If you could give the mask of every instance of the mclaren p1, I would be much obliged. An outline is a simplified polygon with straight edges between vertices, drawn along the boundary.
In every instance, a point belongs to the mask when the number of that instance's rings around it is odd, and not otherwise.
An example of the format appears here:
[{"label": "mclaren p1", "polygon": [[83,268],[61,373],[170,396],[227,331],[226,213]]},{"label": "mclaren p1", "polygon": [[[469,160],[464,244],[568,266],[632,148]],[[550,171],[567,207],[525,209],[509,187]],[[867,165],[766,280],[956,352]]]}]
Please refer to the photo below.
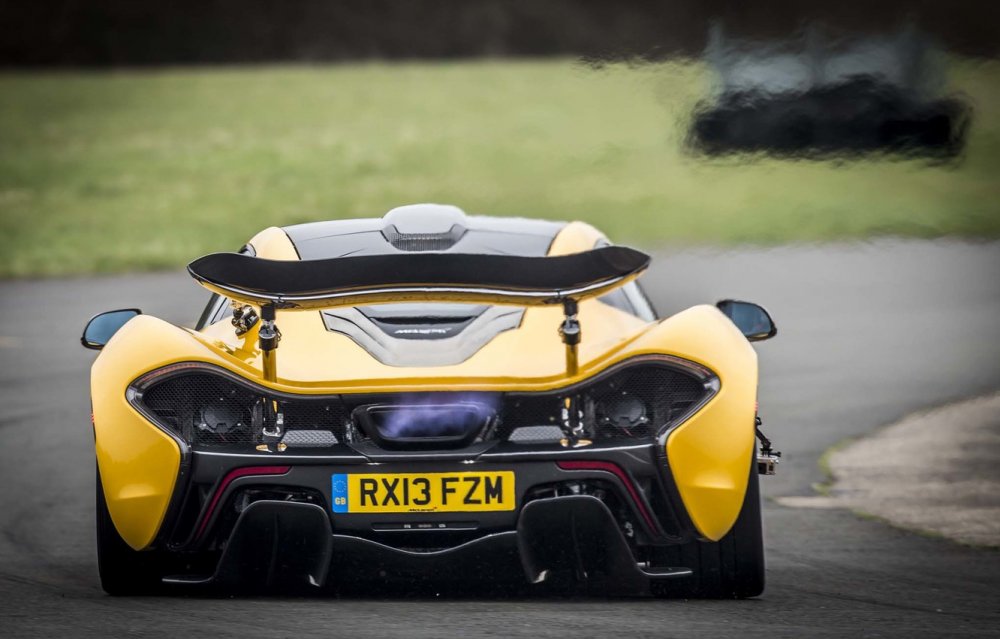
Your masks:
[{"label": "mclaren p1", "polygon": [[102,313],[87,323],[82,344],[101,351],[91,367],[92,418],[96,444],[98,557],[102,586],[111,595],[205,588],[312,589],[361,580],[385,581],[424,577],[488,582],[505,573],[529,589],[559,585],[610,594],[751,598],[764,590],[764,560],[758,474],[772,474],[778,457],[762,434],[757,413],[757,358],[751,343],[777,332],[768,312],[756,304],[729,299],[659,318],[638,281],[650,259],[640,251],[614,244],[588,224],[470,216],[454,206],[425,204],[400,207],[379,218],[319,222],[263,230],[236,253],[215,253],[192,261],[188,273],[212,294],[194,329],[174,325],[131,308]]}]

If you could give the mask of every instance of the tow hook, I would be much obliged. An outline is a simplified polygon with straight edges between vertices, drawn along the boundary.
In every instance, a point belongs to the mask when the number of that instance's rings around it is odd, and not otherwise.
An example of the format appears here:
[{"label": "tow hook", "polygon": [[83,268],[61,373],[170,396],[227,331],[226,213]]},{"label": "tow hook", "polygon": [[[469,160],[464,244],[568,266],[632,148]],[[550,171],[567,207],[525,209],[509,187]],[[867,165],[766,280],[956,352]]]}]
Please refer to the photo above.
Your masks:
[{"label": "tow hook", "polygon": [[777,466],[781,459],[781,452],[772,450],[772,443],[763,433],[761,429],[762,421],[758,414],[755,417],[755,433],[761,444],[759,452],[757,456],[757,463],[758,473],[762,475],[775,475]]}]

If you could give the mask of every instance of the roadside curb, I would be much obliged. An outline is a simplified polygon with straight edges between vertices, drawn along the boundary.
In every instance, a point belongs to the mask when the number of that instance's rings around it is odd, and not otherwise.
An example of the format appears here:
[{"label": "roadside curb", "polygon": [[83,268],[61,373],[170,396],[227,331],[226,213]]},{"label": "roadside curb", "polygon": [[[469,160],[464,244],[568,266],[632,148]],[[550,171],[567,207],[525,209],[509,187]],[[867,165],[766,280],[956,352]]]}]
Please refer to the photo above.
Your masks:
[{"label": "roadside curb", "polygon": [[781,505],[798,508],[847,508],[864,517],[877,519],[894,526],[929,536],[946,538],[964,545],[1000,549],[1000,391],[910,415],[865,437],[838,443],[823,454],[821,462],[830,479],[816,488],[819,495],[807,497],[786,497],[775,499]]}]

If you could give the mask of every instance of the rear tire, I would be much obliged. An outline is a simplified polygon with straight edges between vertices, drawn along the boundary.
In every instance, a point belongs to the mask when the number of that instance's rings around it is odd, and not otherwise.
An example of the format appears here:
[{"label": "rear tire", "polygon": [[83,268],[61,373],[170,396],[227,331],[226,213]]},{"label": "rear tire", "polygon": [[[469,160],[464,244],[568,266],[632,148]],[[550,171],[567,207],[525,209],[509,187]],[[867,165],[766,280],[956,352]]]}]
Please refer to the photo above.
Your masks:
[{"label": "rear tire", "polygon": [[110,516],[105,498],[99,469],[96,474],[96,522],[98,565],[102,587],[107,593],[113,596],[154,594],[162,590],[160,553],[153,551],[134,551],[120,536]]},{"label": "rear tire", "polygon": [[730,532],[717,542],[692,541],[684,545],[660,549],[657,564],[690,567],[694,572],[694,576],[652,584],[654,596],[668,598],[745,598],[757,596],[763,592],[765,584],[765,559],[764,555],[759,480],[756,463],[752,463],[744,503],[736,522]]}]

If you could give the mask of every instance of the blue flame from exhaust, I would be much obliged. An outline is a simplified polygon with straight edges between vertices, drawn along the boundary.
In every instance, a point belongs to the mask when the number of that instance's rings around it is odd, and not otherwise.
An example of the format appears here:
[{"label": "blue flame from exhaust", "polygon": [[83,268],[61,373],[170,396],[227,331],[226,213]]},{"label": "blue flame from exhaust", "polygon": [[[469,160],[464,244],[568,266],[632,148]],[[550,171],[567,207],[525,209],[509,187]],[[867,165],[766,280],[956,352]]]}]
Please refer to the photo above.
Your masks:
[{"label": "blue flame from exhaust", "polygon": [[484,426],[489,417],[495,414],[500,404],[500,396],[494,393],[450,393],[443,397],[439,396],[417,395],[404,397],[396,404],[379,407],[376,421],[380,433],[387,438],[460,437]]}]

